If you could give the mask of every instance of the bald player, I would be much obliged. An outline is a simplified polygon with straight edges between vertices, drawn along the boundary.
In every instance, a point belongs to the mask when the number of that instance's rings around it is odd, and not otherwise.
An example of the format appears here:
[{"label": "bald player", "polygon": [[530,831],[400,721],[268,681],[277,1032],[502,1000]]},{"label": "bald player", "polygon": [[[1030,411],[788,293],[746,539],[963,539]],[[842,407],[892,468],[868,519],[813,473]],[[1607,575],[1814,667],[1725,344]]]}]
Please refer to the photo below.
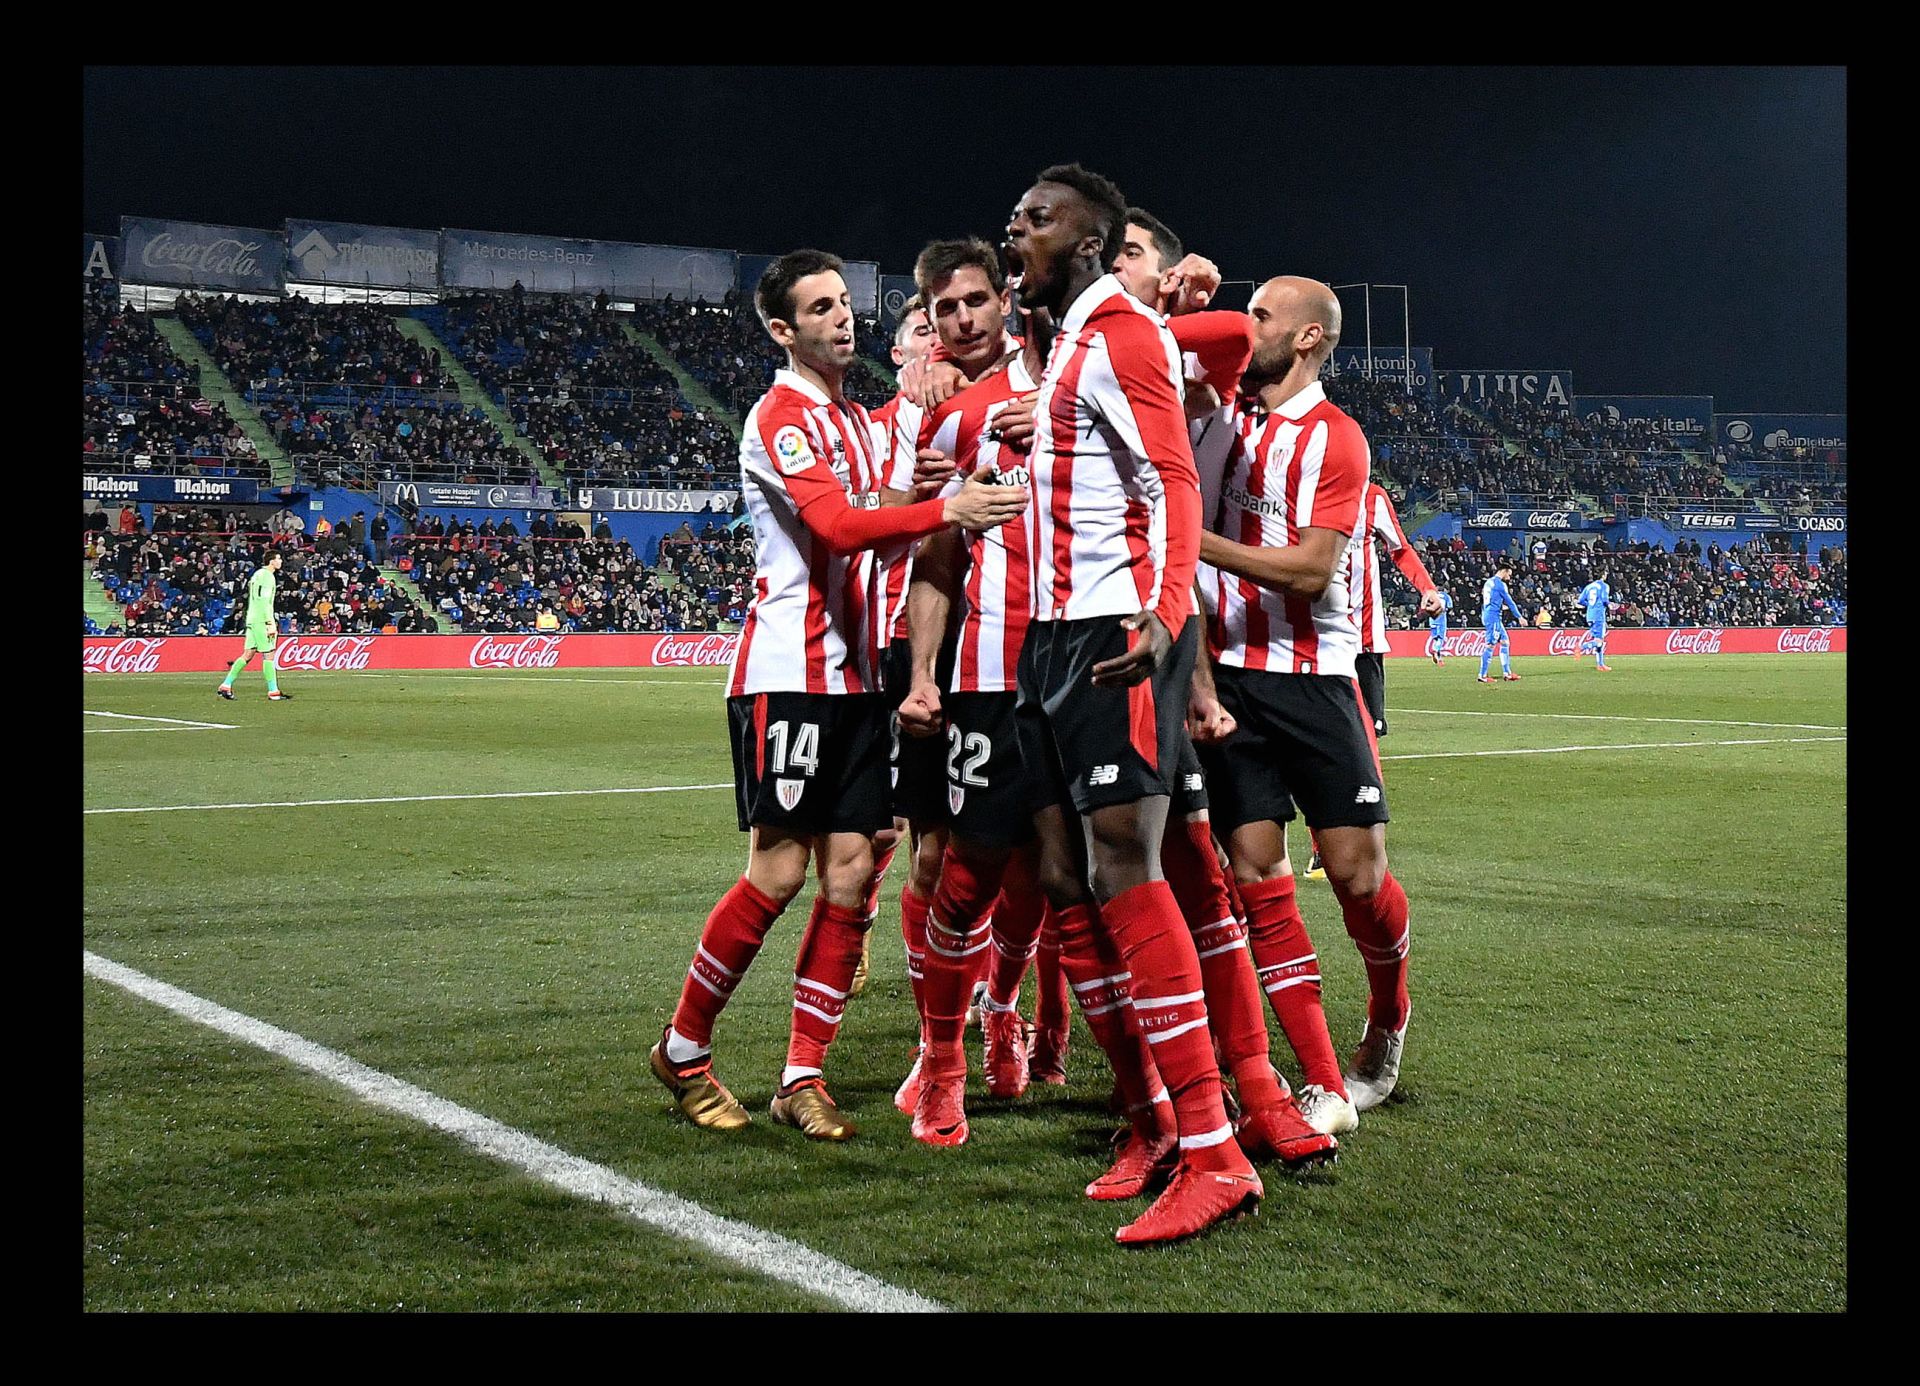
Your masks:
[{"label": "bald player", "polygon": [[[1214,817],[1242,895],[1290,874],[1284,826],[1299,810],[1317,832],[1326,871],[1369,976],[1368,1024],[1343,1076],[1325,1056],[1309,1063],[1300,1105],[1323,1130],[1346,1131],[1397,1082],[1408,1014],[1406,896],[1388,868],[1385,833],[1388,811],[1372,727],[1355,674],[1359,640],[1344,557],[1354,535],[1362,531],[1371,452],[1357,423],[1327,400],[1318,375],[1340,337],[1340,305],[1329,286],[1309,279],[1282,276],[1263,283],[1250,304],[1255,349],[1225,427],[1212,429],[1196,452],[1206,517],[1200,578],[1219,702],[1237,724],[1233,734],[1203,748]],[[1281,983],[1318,990],[1318,969],[1309,953]]]}]

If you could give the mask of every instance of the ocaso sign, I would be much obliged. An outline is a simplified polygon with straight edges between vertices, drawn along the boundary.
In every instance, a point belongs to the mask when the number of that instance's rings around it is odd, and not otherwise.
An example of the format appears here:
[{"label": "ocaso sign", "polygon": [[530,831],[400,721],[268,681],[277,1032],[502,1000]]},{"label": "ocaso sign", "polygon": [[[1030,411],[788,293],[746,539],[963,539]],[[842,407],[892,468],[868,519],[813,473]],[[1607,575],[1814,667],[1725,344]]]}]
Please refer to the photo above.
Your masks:
[{"label": "ocaso sign", "polygon": [[[428,669],[536,669],[633,667],[730,667],[738,638],[737,632],[715,633],[609,635],[603,634],[282,636],[275,654],[278,668],[289,671],[316,672]],[[223,672],[243,650],[239,636],[194,637],[171,636],[154,638],[84,638],[83,669],[89,673]]]}]

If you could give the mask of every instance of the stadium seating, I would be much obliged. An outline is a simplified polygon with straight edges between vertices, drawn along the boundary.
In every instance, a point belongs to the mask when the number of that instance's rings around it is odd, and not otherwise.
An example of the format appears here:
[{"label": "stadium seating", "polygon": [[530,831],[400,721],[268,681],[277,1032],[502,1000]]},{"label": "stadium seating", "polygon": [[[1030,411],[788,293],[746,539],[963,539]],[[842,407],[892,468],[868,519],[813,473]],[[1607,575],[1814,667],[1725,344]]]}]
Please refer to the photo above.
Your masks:
[{"label": "stadium seating", "polygon": [[404,568],[441,613],[464,630],[498,633],[533,632],[543,608],[553,613],[562,630],[600,632],[647,631],[709,631],[728,628],[742,618],[753,578],[752,538],[746,531],[731,532],[709,525],[706,538],[692,536],[691,527],[662,541],[660,567],[648,570],[627,541],[582,536],[576,527],[556,536],[540,520],[524,535],[510,519],[499,526],[423,516],[395,543]]},{"label": "stadium seating", "polygon": [[222,517],[210,512],[159,510],[156,532],[123,535],[91,529],[85,533],[85,552],[91,557],[93,575],[124,611],[121,624],[98,633],[143,636],[232,633],[241,629],[247,582],[271,544],[284,554],[275,610],[283,633],[369,633],[391,628],[401,632],[433,630],[433,622],[362,554],[351,552],[343,539],[240,532],[233,511]]},{"label": "stadium seating", "polygon": [[121,307],[115,292],[92,281],[86,285],[83,312],[83,469],[115,473],[269,478],[269,469],[256,455],[252,444],[221,405],[201,397],[191,370],[171,353],[144,311]]},{"label": "stadium seating", "polygon": [[[1609,622],[1619,626],[1844,625],[1848,592],[1845,548],[1826,547],[1805,558],[1794,552],[1786,535],[1770,535],[1726,548],[1683,539],[1672,552],[1644,544],[1609,551],[1603,541],[1550,540],[1544,557],[1517,556],[1509,588],[1531,624],[1585,625],[1577,593],[1604,569],[1617,606]],[[1451,626],[1478,626],[1482,587],[1498,555],[1457,539],[1450,543],[1414,544],[1434,581],[1453,597]],[[1383,561],[1382,578],[1389,604],[1388,625],[1401,629],[1425,627],[1416,613],[1417,597],[1395,568]],[[1543,623],[1536,618],[1543,607],[1549,618]]]}]

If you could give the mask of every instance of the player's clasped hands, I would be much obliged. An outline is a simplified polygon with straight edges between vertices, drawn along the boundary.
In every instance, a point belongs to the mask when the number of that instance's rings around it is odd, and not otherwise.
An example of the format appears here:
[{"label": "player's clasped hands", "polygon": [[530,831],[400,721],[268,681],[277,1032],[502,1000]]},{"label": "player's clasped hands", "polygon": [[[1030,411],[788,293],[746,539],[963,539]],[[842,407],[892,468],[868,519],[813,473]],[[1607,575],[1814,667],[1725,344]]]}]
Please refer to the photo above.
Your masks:
[{"label": "player's clasped hands", "polygon": [[1026,487],[997,484],[977,473],[968,478],[959,491],[945,501],[944,515],[947,522],[968,530],[982,532],[1001,526],[1021,516],[1027,507],[1028,493]]}]

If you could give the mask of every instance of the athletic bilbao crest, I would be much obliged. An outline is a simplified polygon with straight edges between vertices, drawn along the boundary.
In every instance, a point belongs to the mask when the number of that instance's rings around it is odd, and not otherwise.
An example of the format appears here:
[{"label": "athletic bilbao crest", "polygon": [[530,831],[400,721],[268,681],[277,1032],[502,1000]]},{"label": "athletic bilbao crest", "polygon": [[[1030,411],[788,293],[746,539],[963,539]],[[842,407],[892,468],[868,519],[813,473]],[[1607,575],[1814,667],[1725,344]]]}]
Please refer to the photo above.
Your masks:
[{"label": "athletic bilbao crest", "polygon": [[793,810],[802,796],[805,786],[805,780],[781,779],[776,781],[777,798],[782,808],[788,811]]},{"label": "athletic bilbao crest", "polygon": [[950,812],[956,816],[960,813],[964,799],[964,790],[961,786],[950,784],[948,788],[948,799]]}]

